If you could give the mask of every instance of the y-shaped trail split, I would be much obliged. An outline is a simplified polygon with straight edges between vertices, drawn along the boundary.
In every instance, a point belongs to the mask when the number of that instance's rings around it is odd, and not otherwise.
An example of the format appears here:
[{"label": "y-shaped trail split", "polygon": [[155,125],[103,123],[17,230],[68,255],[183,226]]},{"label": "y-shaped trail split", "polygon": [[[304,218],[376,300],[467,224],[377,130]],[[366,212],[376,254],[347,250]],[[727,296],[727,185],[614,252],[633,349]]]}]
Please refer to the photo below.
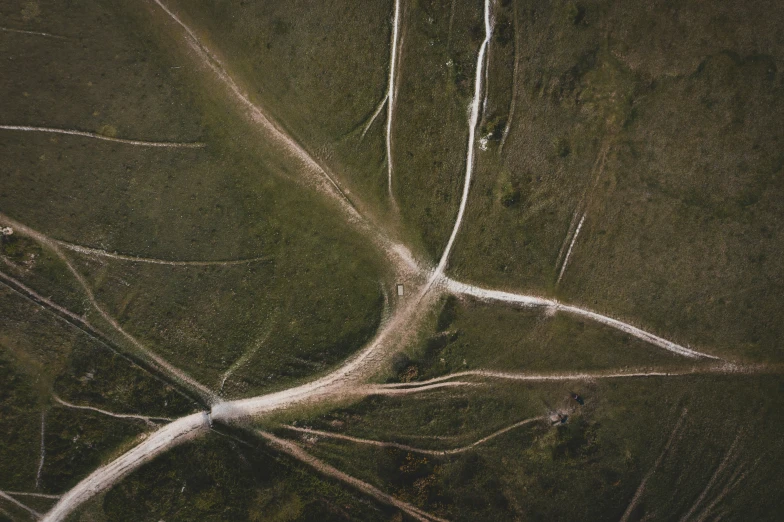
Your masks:
[{"label": "y-shaped trail split", "polygon": [[95,133],[76,130],[44,127],[23,126],[9,125],[0,125],[0,130],[22,131],[48,133],[70,135],[84,137],[106,141],[136,146],[147,147],[174,148],[204,148],[206,144],[199,142],[165,142],[134,140],[111,137]]}]

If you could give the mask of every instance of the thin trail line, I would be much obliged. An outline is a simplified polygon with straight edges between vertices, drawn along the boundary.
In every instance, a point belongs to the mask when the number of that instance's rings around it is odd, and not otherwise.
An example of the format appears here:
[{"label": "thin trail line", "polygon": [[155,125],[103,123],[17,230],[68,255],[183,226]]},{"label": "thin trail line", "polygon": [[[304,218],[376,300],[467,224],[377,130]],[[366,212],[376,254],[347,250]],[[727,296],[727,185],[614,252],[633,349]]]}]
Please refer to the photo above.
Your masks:
[{"label": "thin trail line", "polygon": [[490,14],[490,0],[484,0],[484,17],[485,37],[479,49],[477,60],[474,95],[471,105],[471,111],[469,119],[469,132],[467,148],[466,169],[462,196],[457,216],[453,229],[438,265],[428,281],[427,289],[443,275],[451,251],[462,222],[467,204],[474,164],[476,132],[480,116],[480,107],[482,100],[484,71],[486,64],[485,58],[492,33],[492,28]]},{"label": "thin trail line", "polygon": [[247,264],[269,260],[271,256],[256,257],[243,259],[231,260],[200,261],[196,260],[167,260],[123,254],[80,245],[56,239],[50,239],[55,243],[65,248],[85,255],[105,257],[138,263],[143,263],[173,266],[229,266]]},{"label": "thin trail line", "polygon": [[40,295],[30,288],[4,273],[0,271],[0,283],[28,301],[42,308],[59,320],[78,330],[123,359],[134,367],[139,369],[157,381],[167,386],[171,386],[172,390],[190,401],[194,398],[186,394],[177,387],[163,379],[126,355],[110,344],[107,335],[96,328],[82,317]]},{"label": "thin trail line", "polygon": [[219,389],[219,394],[223,389],[226,381],[231,375],[231,374],[244,365],[254,356],[263,345],[269,337],[273,329],[272,326],[277,316],[276,312],[268,321],[268,325],[264,333],[255,342],[252,347],[238,358],[226,371],[221,377]]},{"label": "thin trail line", "polygon": [[562,263],[563,257],[569,245],[569,238],[573,236],[573,232],[579,220],[580,215],[579,210],[575,210],[571,221],[565,235],[560,249],[556,261],[555,266],[556,270]]},{"label": "thin trail line", "polygon": [[6,500],[23,509],[31,514],[37,518],[41,518],[42,514],[36,511],[15,499],[4,491],[0,491],[0,498],[4,498]]},{"label": "thin trail line", "polygon": [[645,489],[647,482],[658,469],[668,452],[679,430],[688,411],[687,408],[684,408],[663,449],[651,468],[642,480],[631,501],[619,522],[626,522],[638,503]]},{"label": "thin trail line", "polygon": [[293,442],[279,438],[267,432],[257,431],[257,433],[279,450],[308,465],[325,475],[329,476],[347,484],[364,493],[386,504],[396,507],[416,519],[424,522],[432,520],[440,522],[446,522],[445,520],[425,512],[414,506],[398,499],[382,491],[368,483],[360,480],[343,472],[310,454]]},{"label": "thin trail line", "polygon": [[334,190],[347,207],[350,215],[357,220],[362,218],[345,193],[325,168],[306,152],[302,146],[286,133],[262,111],[260,107],[253,103],[229,74],[223,64],[213,52],[201,42],[193,30],[160,0],[154,0],[157,5],[175,22],[186,32],[190,47],[201,56],[204,62],[230,90],[241,103],[245,106],[254,122],[262,125],[266,130],[270,132],[292,153],[301,161],[322,176]]},{"label": "thin trail line", "polygon": [[381,101],[377,106],[374,112],[369,120],[365,125],[361,134],[360,138],[360,142],[362,141],[376,119],[384,107],[387,102],[388,98],[388,93]]},{"label": "thin trail line", "polygon": [[725,364],[718,366],[675,371],[621,372],[570,373],[562,374],[537,374],[518,372],[506,372],[487,370],[470,370],[457,372],[423,381],[404,383],[394,383],[373,385],[372,393],[387,391],[418,390],[435,387],[437,383],[443,383],[452,379],[469,376],[535,382],[549,382],[583,380],[656,377],[670,377],[703,374],[710,374],[723,375],[756,373],[757,370],[765,371],[765,367],[740,367],[733,365]]},{"label": "thin trail line", "polygon": [[36,476],[35,489],[39,489],[42,472],[45,460],[46,449],[45,440],[45,430],[46,410],[43,410],[41,416],[40,444],[40,458]]},{"label": "thin trail line", "polygon": [[499,146],[498,153],[501,155],[509,134],[515,110],[518,76],[520,49],[519,51],[520,42],[517,0],[512,0],[513,14],[514,48],[514,61],[512,81],[512,92],[507,119]]},{"label": "thin trail line", "polygon": [[65,40],[69,40],[70,38],[64,36],[43,32],[32,31],[15,29],[3,27],[0,27],[0,31],[12,33],[31,35],[41,36],[56,39]]},{"label": "thin trail line", "polygon": [[563,276],[569,261],[574,246],[576,242],[584,222],[586,215],[585,212],[580,220],[570,244],[565,256],[556,284],[557,285],[559,284]]},{"label": "thin trail line", "polygon": [[101,140],[137,146],[150,147],[175,148],[204,148],[206,144],[199,142],[160,142],[135,140],[111,137],[95,133],[69,129],[42,127],[24,126],[8,125],[0,125],[0,130],[23,131],[49,133],[79,136]]},{"label": "thin trail line", "polygon": [[543,417],[537,417],[524,420],[504,428],[493,433],[466,446],[452,449],[442,450],[435,450],[419,448],[399,443],[379,441],[370,439],[365,439],[336,433],[286,425],[281,427],[293,431],[342,440],[381,447],[391,447],[407,451],[416,452],[422,454],[440,456],[458,454],[469,450],[509,431],[522,426],[545,419]]},{"label": "thin trail line", "polygon": [[122,327],[98,302],[92,290],[84,277],[73,265],[70,260],[62,251],[58,244],[43,234],[27,226],[0,213],[0,219],[10,225],[16,231],[34,240],[49,249],[62,260],[82,288],[88,300],[92,306],[113,328],[130,342],[137,350],[161,369],[175,379],[185,384],[193,391],[197,392],[198,396],[210,402],[215,402],[217,398],[211,390],[197,381],[182,370],[174,366],[159,355],[148,348],[132,335],[126,331]]},{"label": "thin trail line", "polygon": [[60,495],[31,492],[4,491],[9,495],[16,496],[27,496],[43,498],[50,499],[58,499],[62,496]]},{"label": "thin trail line", "polygon": [[62,399],[56,394],[52,394],[52,396],[56,402],[66,407],[75,409],[91,411],[99,413],[116,418],[142,420],[150,423],[157,420],[157,421],[170,422],[175,419],[164,417],[148,416],[129,414],[124,414],[116,413],[90,406],[77,405],[66,401]]}]

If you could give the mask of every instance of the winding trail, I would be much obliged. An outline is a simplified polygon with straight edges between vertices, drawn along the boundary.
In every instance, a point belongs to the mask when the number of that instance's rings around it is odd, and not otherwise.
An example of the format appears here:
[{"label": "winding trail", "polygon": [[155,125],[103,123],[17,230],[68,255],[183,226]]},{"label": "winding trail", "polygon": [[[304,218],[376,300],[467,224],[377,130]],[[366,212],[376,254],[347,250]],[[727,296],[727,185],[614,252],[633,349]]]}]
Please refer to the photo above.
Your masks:
[{"label": "winding trail", "polygon": [[91,411],[103,414],[114,418],[127,419],[141,420],[151,424],[155,421],[171,422],[175,419],[165,417],[145,416],[141,415],[116,413],[90,406],[76,405],[61,399],[57,394],[52,394],[52,396],[56,402],[66,407],[75,409]]},{"label": "winding trail", "polygon": [[638,504],[641,497],[644,491],[648,481],[657,470],[667,454],[682,424],[688,411],[685,407],[676,424],[667,440],[663,449],[650,470],[646,473],[621,519],[620,522],[627,522],[631,514]]},{"label": "winding trail", "polygon": [[417,453],[438,456],[452,455],[462,453],[472,449],[490,440],[516,428],[533,423],[537,421],[541,421],[546,418],[544,416],[527,419],[506,427],[493,433],[466,446],[452,449],[440,450],[435,450],[418,448],[403,444],[366,439],[330,432],[298,427],[288,425],[282,426],[286,429],[298,432],[316,435],[322,437],[344,440],[361,444],[371,445],[381,447],[390,447]]},{"label": "winding trail", "polygon": [[256,432],[264,438],[274,447],[296,459],[312,467],[323,474],[350,485],[356,489],[386,504],[391,505],[403,511],[416,520],[446,522],[444,519],[433,516],[408,503],[402,501],[380,490],[374,486],[349,475],[339,470],[308,453],[298,445],[292,442],[262,431]]},{"label": "winding trail", "polygon": [[40,444],[40,457],[36,475],[35,488],[39,490],[41,477],[45,461],[46,450],[45,437],[45,430],[46,410],[43,410],[41,414]]},{"label": "winding trail", "polygon": [[166,142],[146,141],[126,139],[111,137],[95,133],[76,130],[44,127],[23,126],[9,125],[0,125],[0,130],[36,132],[60,134],[77,136],[124,144],[136,146],[149,147],[174,148],[203,148],[207,144],[199,142]]},{"label": "winding trail", "polygon": [[548,308],[556,312],[563,312],[597,322],[621,331],[656,346],[685,357],[692,358],[703,358],[721,360],[720,358],[682,346],[619,320],[579,307],[560,303],[554,300],[533,296],[486,289],[459,282],[445,277],[443,283],[450,292],[459,295],[468,295],[486,301],[498,301],[526,307]]},{"label": "winding trail", "polygon": [[271,324],[275,317],[274,315],[272,318],[268,319],[269,325],[259,338],[255,341],[253,345],[231,365],[221,377],[219,387],[219,394],[223,390],[226,380],[238,369],[247,363],[258,351],[264,344],[269,337],[273,329]]},{"label": "winding trail", "polygon": [[484,0],[484,21],[485,35],[477,56],[474,94],[471,106],[469,121],[469,131],[466,160],[466,169],[462,196],[456,220],[451,234],[436,269],[431,276],[428,286],[440,279],[444,272],[457,235],[463,220],[467,204],[473,170],[474,170],[476,141],[476,132],[480,117],[480,108],[483,96],[483,81],[485,74],[487,48],[492,35],[492,30],[490,8],[490,0]]},{"label": "winding trail", "polygon": [[394,15],[392,23],[392,36],[390,58],[387,100],[386,147],[388,178],[388,192],[391,199],[394,203],[394,195],[392,186],[393,170],[392,139],[392,134],[393,114],[396,97],[396,78],[398,46],[400,23],[400,4],[401,0],[394,0]]}]

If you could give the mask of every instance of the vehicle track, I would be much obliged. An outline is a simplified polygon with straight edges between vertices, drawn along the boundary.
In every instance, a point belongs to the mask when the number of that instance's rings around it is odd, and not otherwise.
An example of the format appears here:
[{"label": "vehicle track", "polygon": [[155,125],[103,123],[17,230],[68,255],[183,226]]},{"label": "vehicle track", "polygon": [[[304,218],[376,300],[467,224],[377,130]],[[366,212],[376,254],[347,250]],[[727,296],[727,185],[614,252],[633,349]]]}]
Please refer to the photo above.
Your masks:
[{"label": "vehicle track", "polygon": [[527,419],[506,427],[493,433],[466,446],[451,449],[441,450],[424,449],[398,443],[359,438],[337,433],[318,430],[287,425],[282,427],[288,430],[315,435],[322,437],[344,440],[361,444],[371,445],[381,447],[389,447],[417,453],[438,456],[452,455],[462,453],[472,449],[488,441],[516,428],[536,422],[544,420],[545,416]]},{"label": "vehicle track", "polygon": [[5,125],[0,125],[0,130],[36,132],[60,134],[84,137],[100,140],[142,147],[177,148],[203,148],[207,144],[199,142],[166,142],[146,141],[118,138],[103,135],[95,133],[71,129],[67,129],[44,127]]}]

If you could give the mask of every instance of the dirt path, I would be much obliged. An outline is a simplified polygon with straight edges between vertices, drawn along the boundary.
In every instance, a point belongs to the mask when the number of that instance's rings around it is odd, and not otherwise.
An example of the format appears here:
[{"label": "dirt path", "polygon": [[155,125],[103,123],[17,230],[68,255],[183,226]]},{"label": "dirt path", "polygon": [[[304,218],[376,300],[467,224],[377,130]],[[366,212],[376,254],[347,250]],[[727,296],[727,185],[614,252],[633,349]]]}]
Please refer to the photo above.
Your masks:
[{"label": "dirt path", "polygon": [[136,146],[149,147],[174,148],[204,148],[206,144],[199,142],[187,142],[183,143],[175,142],[160,142],[125,139],[106,136],[90,132],[68,129],[26,126],[4,125],[0,125],[0,130],[23,131],[61,134],[85,137],[106,141],[119,143]]},{"label": "dirt path", "polygon": [[0,491],[0,497],[10,502],[16,506],[26,511],[32,515],[36,518],[41,518],[43,515],[15,499],[4,491]]},{"label": "dirt path", "polygon": [[663,449],[651,468],[642,480],[631,501],[623,515],[620,522],[627,522],[631,514],[638,504],[641,497],[645,490],[647,482],[659,467],[667,454],[682,424],[688,411],[685,407],[676,424],[667,440]]},{"label": "dirt path", "polygon": [[99,468],[62,496],[58,503],[43,517],[43,521],[62,521],[77,507],[96,495],[112,486],[131,472],[160,454],[209,430],[209,420],[204,412],[199,412],[177,420],[165,426],[153,433],[141,443],[108,464]]},{"label": "dirt path", "polygon": [[597,322],[613,328],[671,352],[690,358],[704,358],[722,360],[718,357],[694,350],[672,342],[619,320],[580,307],[562,304],[556,301],[539,297],[481,288],[456,281],[449,278],[444,278],[443,283],[448,291],[458,295],[467,295],[486,301],[498,301],[526,307],[535,307],[548,308],[557,312],[563,312]]},{"label": "dirt path", "polygon": [[202,63],[207,66],[228,89],[232,96],[245,110],[250,120],[264,130],[271,140],[296,159],[310,175],[308,179],[313,187],[336,202],[351,224],[355,226],[380,248],[399,273],[408,272],[414,274],[421,272],[420,264],[416,261],[406,246],[392,240],[381,230],[360,213],[338,184],[332,174],[320,164],[298,143],[281,128],[256,104],[242,90],[229,73],[226,67],[213,51],[203,44],[193,30],[188,26],[160,0],[153,0],[185,33],[188,45],[196,54]]},{"label": "dirt path", "polygon": [[268,324],[267,327],[260,337],[255,341],[251,347],[232,364],[220,378],[220,382],[218,388],[220,394],[224,387],[226,380],[238,369],[245,365],[258,351],[264,344],[269,337],[272,331],[272,327],[277,314],[267,319]]},{"label": "dirt path", "polygon": [[41,476],[43,469],[45,461],[46,450],[45,437],[45,432],[46,410],[43,410],[41,414],[40,444],[40,453],[39,464],[37,470],[35,485],[35,489],[39,489],[40,485]]},{"label": "dirt path", "polygon": [[[669,371],[654,371],[640,372],[636,371],[622,372],[606,372],[539,374],[519,372],[506,372],[487,370],[470,370],[453,373],[424,381],[405,383],[395,383],[374,385],[374,393],[381,393],[385,390],[394,390],[431,388],[440,383],[458,378],[474,376],[485,378],[537,382],[572,381],[586,381],[610,379],[658,377],[670,377],[703,374],[725,375],[738,374],[767,373],[769,369],[763,366],[749,366],[743,367],[730,364],[721,364],[707,367],[697,367],[685,370]],[[467,385],[476,384],[468,382]]]},{"label": "dirt path", "polygon": [[394,0],[394,16],[392,22],[392,34],[390,56],[387,102],[386,143],[387,166],[388,176],[388,191],[390,199],[394,202],[395,200],[392,186],[393,170],[392,139],[392,130],[394,109],[396,98],[397,77],[396,76],[398,60],[397,56],[399,43],[400,19],[400,4],[401,0]]},{"label": "dirt path", "polygon": [[61,259],[80,285],[93,308],[119,333],[125,338],[147,359],[153,363],[165,373],[171,376],[208,402],[213,403],[217,401],[214,392],[171,364],[153,351],[149,349],[123,328],[97,301],[87,281],[73,265],[68,257],[64,255],[58,244],[46,236],[0,213],[0,222],[12,227],[16,233],[29,237],[50,250]]},{"label": "dirt path", "polygon": [[323,474],[336,479],[351,486],[383,503],[396,507],[415,519],[426,522],[432,520],[442,522],[447,522],[443,519],[438,518],[392,496],[385,493],[368,483],[360,480],[345,473],[309,454],[298,445],[290,441],[279,438],[269,433],[260,431],[256,432],[270,442],[273,446],[296,459],[312,467]]},{"label": "dirt path", "polygon": [[62,399],[54,393],[52,396],[56,402],[66,407],[75,409],[91,411],[99,413],[116,418],[142,420],[152,425],[154,421],[171,422],[175,419],[164,417],[146,416],[140,415],[116,413],[90,406],[75,405]]},{"label": "dirt path", "polygon": [[6,494],[13,496],[26,496],[42,498],[51,499],[57,499],[61,498],[61,495],[48,494],[32,492],[5,491]]},{"label": "dirt path", "polygon": [[391,442],[386,442],[369,439],[359,438],[341,434],[311,429],[292,426],[284,426],[286,429],[303,433],[311,434],[323,437],[344,440],[361,444],[373,445],[380,447],[390,447],[422,454],[438,456],[452,455],[462,453],[474,448],[490,440],[516,428],[533,423],[537,421],[542,421],[546,417],[535,417],[518,422],[495,432],[466,446],[452,449],[440,450],[435,450],[418,448],[403,444]]},{"label": "dirt path", "polygon": [[483,96],[483,80],[485,75],[486,57],[487,50],[492,33],[490,6],[490,0],[484,0],[484,23],[485,35],[477,56],[474,93],[471,105],[471,110],[469,120],[469,133],[466,158],[466,169],[462,196],[456,220],[451,234],[437,266],[429,281],[428,286],[437,281],[443,274],[457,235],[461,226],[467,204],[473,170],[474,170],[476,141],[476,132],[480,116],[480,107]]}]

